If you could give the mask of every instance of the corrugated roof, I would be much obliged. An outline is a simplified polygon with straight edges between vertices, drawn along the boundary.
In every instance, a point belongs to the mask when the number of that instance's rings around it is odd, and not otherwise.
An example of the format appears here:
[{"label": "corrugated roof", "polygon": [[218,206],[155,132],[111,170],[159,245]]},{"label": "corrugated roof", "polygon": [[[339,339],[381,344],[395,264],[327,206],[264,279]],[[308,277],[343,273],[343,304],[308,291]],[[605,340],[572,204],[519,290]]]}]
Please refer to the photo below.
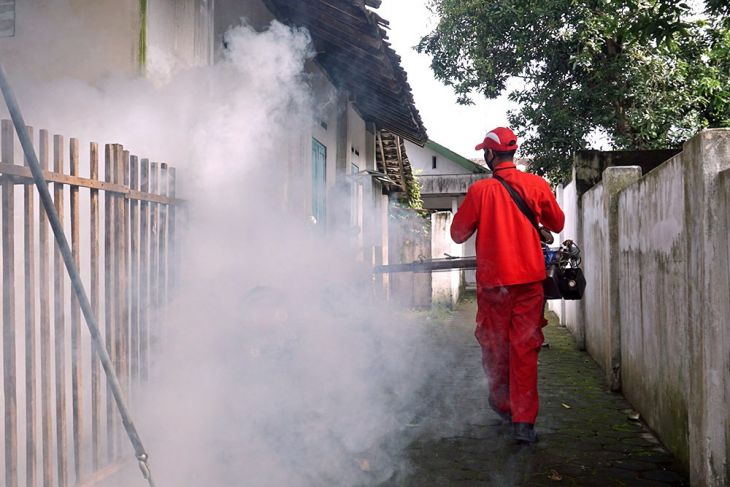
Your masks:
[{"label": "corrugated roof", "polygon": [[406,73],[400,64],[401,60],[387,41],[387,34],[384,28],[389,24],[368,7],[379,8],[380,0],[264,0],[276,18],[285,24],[307,28],[311,34],[317,54],[316,59],[337,87],[348,92],[359,112],[365,120],[421,146],[428,140],[426,130],[416,107]]}]

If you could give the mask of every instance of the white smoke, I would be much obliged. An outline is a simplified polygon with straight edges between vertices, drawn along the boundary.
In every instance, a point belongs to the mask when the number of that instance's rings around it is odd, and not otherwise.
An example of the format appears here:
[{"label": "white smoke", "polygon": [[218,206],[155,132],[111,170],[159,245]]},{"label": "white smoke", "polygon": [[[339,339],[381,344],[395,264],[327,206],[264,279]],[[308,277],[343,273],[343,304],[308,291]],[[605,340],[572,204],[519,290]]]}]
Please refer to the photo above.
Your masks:
[{"label": "white smoke", "polygon": [[[190,486],[300,486],[377,484],[391,476],[403,460],[402,449],[408,442],[407,425],[420,410],[418,392],[440,361],[422,325],[390,310],[382,300],[375,299],[368,269],[355,262],[355,250],[346,228],[329,228],[327,234],[307,221],[297,202],[286,200],[312,176],[301,167],[293,175],[287,161],[309,149],[309,128],[315,118],[314,107],[328,100],[315,100],[304,68],[312,53],[307,33],[275,23],[262,33],[243,25],[228,33],[229,52],[218,65],[181,71],[161,85],[145,80],[109,79],[93,87],[76,79],[58,80],[41,86],[27,84],[19,89],[28,120],[71,135],[103,141],[119,141],[135,153],[171,163],[185,181],[183,197],[187,199],[187,221],[183,230],[176,292],[160,326],[163,353],[156,357],[151,381],[135,404],[135,418],[152,457],[151,463],[159,485]],[[330,207],[349,203],[330,201]]]}]

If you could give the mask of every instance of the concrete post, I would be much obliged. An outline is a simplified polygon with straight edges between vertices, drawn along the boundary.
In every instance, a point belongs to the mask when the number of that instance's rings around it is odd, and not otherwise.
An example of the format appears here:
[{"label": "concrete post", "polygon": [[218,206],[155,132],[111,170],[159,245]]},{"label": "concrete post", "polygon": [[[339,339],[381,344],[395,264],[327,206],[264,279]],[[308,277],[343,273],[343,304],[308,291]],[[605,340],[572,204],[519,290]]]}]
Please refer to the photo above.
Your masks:
[{"label": "concrete post", "polygon": [[689,286],[690,405],[689,410],[690,478],[692,485],[726,485],[730,479],[728,460],[728,440],[730,429],[725,383],[730,367],[730,349],[728,327],[728,295],[727,231],[718,209],[721,199],[718,181],[718,174],[730,168],[730,129],[714,129],[704,131],[685,143],[683,156],[687,170],[685,193],[686,222],[690,238],[688,245],[688,276],[693,285]]},{"label": "concrete post", "polygon": [[[459,255],[460,245],[456,244],[451,240],[450,233],[450,228],[453,218],[453,214],[448,211],[442,211],[431,214],[431,219],[432,225],[431,229],[432,233],[432,258],[445,258],[444,254],[455,255]],[[445,306],[451,308],[455,304],[458,299],[460,280],[460,271],[456,270],[450,271],[432,273],[432,304],[439,306]]]},{"label": "concrete post", "polygon": [[619,254],[618,196],[622,190],[638,181],[642,175],[642,169],[638,166],[627,166],[623,167],[610,167],[604,170],[602,177],[604,188],[604,212],[608,225],[608,252],[604,257],[607,261],[604,267],[607,271],[608,292],[603,304],[603,322],[608,337],[606,355],[609,362],[606,370],[608,382],[612,391],[619,391],[621,387],[621,343],[619,285],[619,269],[617,265]]}]

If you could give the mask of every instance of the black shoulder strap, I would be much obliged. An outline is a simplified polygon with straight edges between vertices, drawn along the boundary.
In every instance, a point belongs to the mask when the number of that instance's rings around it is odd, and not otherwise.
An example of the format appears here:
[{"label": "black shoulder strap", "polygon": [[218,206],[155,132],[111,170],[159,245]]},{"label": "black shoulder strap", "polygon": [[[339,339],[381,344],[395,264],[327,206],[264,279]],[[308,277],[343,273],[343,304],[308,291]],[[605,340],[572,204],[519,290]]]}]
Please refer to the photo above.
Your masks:
[{"label": "black shoulder strap", "polygon": [[534,213],[528,206],[518,192],[502,178],[494,173],[493,177],[499,181],[503,185],[510,195],[518,207],[521,211],[528,219],[535,229],[539,232],[539,227]]}]

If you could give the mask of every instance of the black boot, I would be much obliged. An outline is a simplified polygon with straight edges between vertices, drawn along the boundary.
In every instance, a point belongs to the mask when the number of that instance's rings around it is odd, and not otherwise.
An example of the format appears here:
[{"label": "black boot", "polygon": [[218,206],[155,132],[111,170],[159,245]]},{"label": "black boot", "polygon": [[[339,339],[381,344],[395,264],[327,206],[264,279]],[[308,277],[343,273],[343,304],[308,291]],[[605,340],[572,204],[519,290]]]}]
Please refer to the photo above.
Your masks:
[{"label": "black boot", "polygon": [[510,412],[502,411],[496,407],[496,405],[490,398],[488,401],[490,408],[499,416],[503,424],[509,425],[512,421],[512,417]]},{"label": "black boot", "polygon": [[538,440],[538,436],[534,429],[534,425],[529,423],[515,422],[517,423],[513,423],[513,438],[518,444],[525,445],[535,444]]}]

